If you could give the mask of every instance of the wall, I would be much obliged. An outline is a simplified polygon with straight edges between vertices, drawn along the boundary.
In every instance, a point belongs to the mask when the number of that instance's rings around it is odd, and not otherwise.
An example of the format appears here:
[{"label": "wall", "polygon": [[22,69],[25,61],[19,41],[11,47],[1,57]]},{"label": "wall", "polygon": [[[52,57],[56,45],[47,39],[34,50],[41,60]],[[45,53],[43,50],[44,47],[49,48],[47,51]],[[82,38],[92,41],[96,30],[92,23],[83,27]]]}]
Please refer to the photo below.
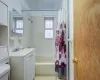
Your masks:
[{"label": "wall", "polygon": [[8,27],[2,26],[0,26],[0,46],[7,46],[8,44]]},{"label": "wall", "polygon": [[[32,38],[33,42],[32,40],[33,44],[33,47],[35,47],[37,52],[37,54],[35,55],[40,56],[50,56],[54,57],[55,55],[55,38],[51,39],[45,39],[45,31],[44,20],[44,16],[34,16],[33,19],[33,31]],[[54,38],[55,36],[55,29],[57,22],[55,21],[57,21],[55,16],[54,21]]]},{"label": "wall", "polygon": [[31,47],[32,47],[32,24],[30,20],[28,19],[31,19],[31,15],[27,12],[23,12],[23,20],[24,28],[23,32],[24,30],[23,35],[23,46],[24,48]]},{"label": "wall", "polygon": [[44,11],[46,10],[42,11],[43,10],[39,11],[35,11],[29,12],[34,16],[50,16],[48,17],[52,16],[50,17],[54,16],[57,16],[58,15],[58,11]]}]

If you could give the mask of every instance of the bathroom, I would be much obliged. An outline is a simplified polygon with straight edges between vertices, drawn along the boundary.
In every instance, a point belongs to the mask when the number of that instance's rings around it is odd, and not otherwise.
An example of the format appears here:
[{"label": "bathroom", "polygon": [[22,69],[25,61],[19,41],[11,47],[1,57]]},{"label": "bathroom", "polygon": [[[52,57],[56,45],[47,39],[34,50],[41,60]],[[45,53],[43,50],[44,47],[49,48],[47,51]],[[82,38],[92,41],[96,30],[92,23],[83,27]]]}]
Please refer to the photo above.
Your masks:
[{"label": "bathroom", "polygon": [[[72,6],[73,0],[26,0],[0,0],[0,10],[2,11],[0,17],[0,69],[1,71],[0,76],[0,80],[74,80],[74,72],[73,74],[74,71],[72,59],[73,59],[73,46],[72,42],[73,34],[73,20],[73,15],[72,17],[73,10]],[[57,55],[56,47],[55,42],[56,44],[57,33],[55,33],[59,30],[60,31],[61,24],[63,24],[64,22],[64,39],[66,47],[65,52],[65,57],[61,60],[64,60],[66,67],[60,72],[56,71],[57,67],[56,66],[56,62],[58,58]],[[70,28],[69,26],[71,26],[71,30]],[[70,11],[69,9],[70,6]],[[63,27],[62,30],[63,32]],[[71,73],[71,77],[70,75]]]},{"label": "bathroom", "polygon": [[99,71],[100,65],[100,36],[99,38],[100,30],[100,0],[0,0],[0,53],[0,80],[100,80],[100,69]]}]

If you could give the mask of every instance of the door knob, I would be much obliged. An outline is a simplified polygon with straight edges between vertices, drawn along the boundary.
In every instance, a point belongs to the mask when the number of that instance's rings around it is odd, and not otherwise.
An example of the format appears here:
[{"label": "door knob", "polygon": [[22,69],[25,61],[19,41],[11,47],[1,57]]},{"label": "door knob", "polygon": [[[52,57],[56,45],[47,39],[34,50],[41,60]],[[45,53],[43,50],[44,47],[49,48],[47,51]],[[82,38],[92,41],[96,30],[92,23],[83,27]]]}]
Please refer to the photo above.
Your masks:
[{"label": "door knob", "polygon": [[78,62],[77,58],[75,58],[71,61],[73,61],[73,63],[78,63]]}]

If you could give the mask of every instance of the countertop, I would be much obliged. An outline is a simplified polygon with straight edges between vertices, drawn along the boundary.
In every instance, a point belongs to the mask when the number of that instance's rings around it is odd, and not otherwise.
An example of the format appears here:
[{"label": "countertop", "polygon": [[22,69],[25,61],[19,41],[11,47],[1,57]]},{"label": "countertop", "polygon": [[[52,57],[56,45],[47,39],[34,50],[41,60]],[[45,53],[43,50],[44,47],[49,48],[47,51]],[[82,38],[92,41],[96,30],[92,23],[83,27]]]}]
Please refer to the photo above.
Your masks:
[{"label": "countertop", "polygon": [[27,48],[14,52],[9,52],[9,56],[12,57],[18,57],[16,56],[20,57],[18,56],[23,57],[27,55],[27,54],[35,50],[35,48]]}]

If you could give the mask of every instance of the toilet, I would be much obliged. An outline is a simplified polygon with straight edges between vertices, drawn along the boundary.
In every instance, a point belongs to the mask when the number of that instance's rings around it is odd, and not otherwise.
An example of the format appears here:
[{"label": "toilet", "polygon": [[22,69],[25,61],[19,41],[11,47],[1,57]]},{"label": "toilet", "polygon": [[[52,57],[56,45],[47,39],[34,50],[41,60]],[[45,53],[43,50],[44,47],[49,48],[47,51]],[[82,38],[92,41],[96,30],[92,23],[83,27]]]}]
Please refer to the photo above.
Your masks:
[{"label": "toilet", "polygon": [[10,70],[10,66],[7,64],[5,64],[1,66],[0,69],[0,80],[8,80],[8,74]]},{"label": "toilet", "polygon": [[0,45],[0,80],[9,80],[8,77],[10,69],[10,65],[8,64],[9,62],[8,47],[4,47],[6,46],[2,47]]}]

